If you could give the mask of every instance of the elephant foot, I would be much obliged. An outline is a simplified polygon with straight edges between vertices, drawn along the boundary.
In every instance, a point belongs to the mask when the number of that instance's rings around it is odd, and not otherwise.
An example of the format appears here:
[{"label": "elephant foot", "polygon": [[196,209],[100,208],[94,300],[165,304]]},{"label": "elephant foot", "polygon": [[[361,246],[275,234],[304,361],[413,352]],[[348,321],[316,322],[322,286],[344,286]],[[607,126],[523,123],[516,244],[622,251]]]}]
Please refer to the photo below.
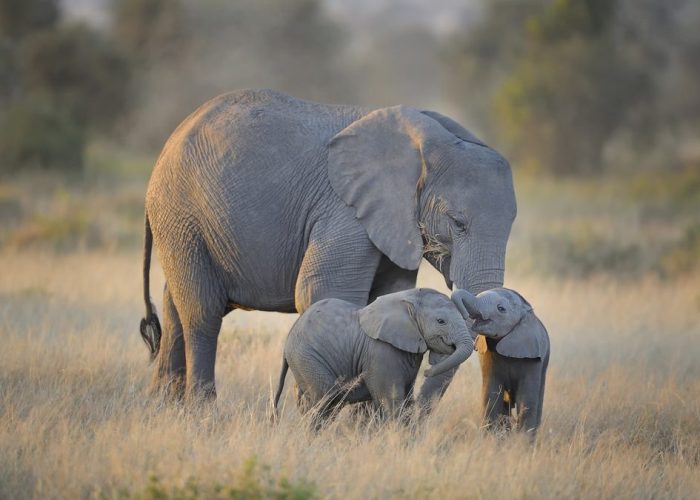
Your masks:
[{"label": "elephant foot", "polygon": [[498,414],[484,420],[481,426],[481,430],[499,439],[504,439],[513,432],[514,428],[512,417],[507,414]]},{"label": "elephant foot", "polygon": [[157,377],[153,379],[149,390],[150,396],[160,398],[169,403],[182,403],[185,398],[185,380],[184,375],[175,376],[166,378],[162,377]]},{"label": "elephant foot", "polygon": [[216,391],[214,384],[208,384],[206,385],[198,386],[185,392],[185,402],[188,406],[195,407],[209,408],[215,405],[216,399],[217,398]]}]

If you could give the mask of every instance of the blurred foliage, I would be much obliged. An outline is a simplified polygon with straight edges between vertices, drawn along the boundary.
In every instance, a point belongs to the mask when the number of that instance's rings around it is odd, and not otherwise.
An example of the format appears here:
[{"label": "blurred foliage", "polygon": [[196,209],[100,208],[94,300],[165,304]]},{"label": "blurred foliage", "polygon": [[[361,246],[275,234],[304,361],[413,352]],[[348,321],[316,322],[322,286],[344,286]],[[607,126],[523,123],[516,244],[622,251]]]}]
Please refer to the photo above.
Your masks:
[{"label": "blurred foliage", "polygon": [[13,40],[20,40],[29,35],[37,31],[45,29],[51,29],[55,24],[59,17],[59,0],[2,0],[0,3],[0,32],[3,36]]},{"label": "blurred foliage", "polygon": [[77,249],[96,248],[100,246],[102,242],[99,228],[93,223],[89,212],[79,211],[71,213],[48,216],[36,214],[28,221],[12,233],[6,244],[13,248],[49,248],[55,251],[72,251]]},{"label": "blurred foliage", "polygon": [[671,280],[693,276],[700,266],[700,168],[688,166],[683,170],[669,170],[663,173],[640,172],[605,176],[603,183],[598,178],[547,178],[530,176],[521,172],[516,173],[519,206],[527,208],[520,211],[509,242],[506,267],[509,273],[578,278],[609,276],[619,279],[632,280],[651,275]]},{"label": "blurred foliage", "polygon": [[594,225],[585,225],[581,227],[572,227],[568,232],[551,232],[534,241],[532,253],[536,256],[537,271],[544,274],[582,278],[597,274],[609,274],[621,277],[630,277],[639,275],[643,268],[642,250],[638,243],[627,243],[615,238],[609,238],[594,229]]},{"label": "blurred foliage", "polygon": [[662,276],[668,278],[676,278],[687,274],[694,269],[698,267],[700,254],[700,221],[687,228],[682,238],[673,245],[670,246],[662,257],[660,261],[657,269]]},{"label": "blurred foliage", "polygon": [[4,221],[4,231],[0,232],[0,240],[5,247],[17,249],[49,249],[53,251],[73,251],[77,249],[95,248],[104,246],[105,228],[98,226],[99,219],[94,212],[98,207],[74,198],[73,193],[56,184],[51,187],[44,187],[35,185],[33,195],[39,198],[41,202],[37,203],[33,200],[28,200],[19,193],[5,193],[4,202],[15,206],[14,216]]},{"label": "blurred foliage", "polygon": [[86,140],[84,128],[80,126],[69,109],[65,105],[46,96],[35,95],[14,101],[3,114],[0,123],[0,154],[2,158],[0,169],[10,173],[18,168],[27,166],[65,170],[80,170],[82,166],[82,158]]},{"label": "blurred foliage", "polygon": [[627,59],[622,46],[612,35],[610,25],[614,11],[615,1],[558,0],[539,17],[529,20],[527,34],[528,47],[515,69],[504,82],[496,98],[497,116],[508,141],[512,144],[516,157],[527,165],[541,164],[554,173],[598,173],[602,168],[602,152],[608,139],[624,121],[632,109],[649,97],[650,83],[644,68]]},{"label": "blurred foliage", "polygon": [[44,0],[0,0],[0,24],[3,28],[0,38],[0,101],[6,105],[0,112],[0,171],[11,172],[24,167],[40,167],[45,169],[80,170],[83,164],[83,155],[87,138],[97,132],[109,132],[126,109],[129,68],[126,60],[109,40],[100,33],[84,25],[60,23],[60,14],[57,3]]},{"label": "blurred foliage", "polygon": [[8,40],[0,37],[0,105],[5,105],[10,99],[16,85],[17,64],[15,60],[12,48],[12,43]]},{"label": "blurred foliage", "polygon": [[[630,0],[535,0],[530,2],[491,2],[485,5],[485,16],[479,27],[452,41],[446,57],[450,75],[452,100],[482,125],[488,141],[506,150],[516,163],[533,170],[542,169],[555,174],[588,174],[640,165],[652,150],[665,140],[672,143],[663,160],[665,168],[682,163],[680,144],[700,129],[700,94],[694,91],[700,83],[697,30],[689,26],[700,24],[700,5],[692,0],[634,2]],[[629,153],[625,163],[619,159],[620,148]]]},{"label": "blurred foliage", "polygon": [[676,211],[687,207],[700,206],[700,163],[693,165],[689,164],[672,174],[665,172],[649,172],[631,177],[626,185],[626,191],[632,200],[647,205],[651,203]]},{"label": "blurred foliage", "polygon": [[44,93],[51,95],[70,110],[77,122],[89,129],[98,128],[109,130],[125,106],[127,98],[125,82],[128,82],[129,70],[126,59],[118,52],[113,43],[85,25],[68,25],[59,29],[40,32],[25,41],[22,47],[21,59],[23,83],[28,94]]},{"label": "blurred foliage", "polygon": [[345,82],[342,69],[344,62],[340,56],[343,41],[341,31],[324,13],[321,0],[242,0],[235,2],[223,2],[219,0],[184,0],[180,2],[151,0],[121,0],[116,4],[112,32],[118,41],[140,60],[149,62],[141,65],[137,85],[134,89],[134,106],[126,136],[129,146],[157,152],[180,121],[205,101],[219,94],[241,88],[276,88],[307,99],[334,101],[338,94],[348,95],[351,88]]},{"label": "blurred foliage", "polygon": [[[436,16],[429,16],[410,1],[382,0],[370,14],[359,15],[343,2],[319,0],[113,0],[83,9],[104,17],[90,25],[75,22],[77,6],[55,0],[0,0],[0,128],[11,131],[15,118],[60,122],[57,137],[76,127],[82,140],[66,140],[66,149],[73,147],[73,157],[83,159],[84,145],[99,140],[141,153],[156,153],[178,123],[207,99],[238,88],[275,88],[309,100],[379,106],[401,103],[438,110],[463,121],[509,158],[516,169],[564,175],[585,175],[679,168],[699,159],[700,105],[700,3],[696,0],[477,0],[460,5],[450,2],[436,4],[434,9],[454,13],[451,30],[443,30]],[[35,137],[18,137],[13,150],[1,149],[0,173],[34,165],[64,169],[68,155],[43,133]],[[23,133],[34,135],[33,128],[22,126]]]},{"label": "blurred foliage", "polygon": [[[145,177],[141,162],[125,157],[124,161],[138,164],[139,175],[135,176],[122,174],[123,170],[114,166],[106,159],[87,166],[86,170],[79,175],[66,175],[65,171],[46,172],[40,176],[31,173],[15,175],[13,180],[7,179],[0,186],[0,248],[19,250],[31,249],[63,252],[88,249],[117,250],[133,250],[142,246],[144,202],[143,189]],[[91,162],[104,152],[94,152],[91,145],[85,155]],[[100,170],[103,166],[107,168],[106,172]]]},{"label": "blurred foliage", "polygon": [[114,10],[112,30],[114,38],[120,43],[134,63],[138,65],[146,65],[166,61],[170,61],[181,53],[187,40],[187,25],[184,15],[184,10],[181,2],[170,0],[117,0],[114,6]]},{"label": "blurred foliage", "polygon": [[282,475],[275,477],[269,466],[259,464],[256,457],[252,457],[244,462],[242,469],[232,484],[203,484],[190,477],[182,487],[174,486],[168,487],[162,484],[158,476],[152,474],[149,478],[149,484],[140,492],[133,492],[129,489],[125,488],[102,495],[103,498],[133,499],[146,500],[190,500],[205,499],[258,500],[311,500],[319,498],[319,494],[315,485],[305,480],[291,481]]}]

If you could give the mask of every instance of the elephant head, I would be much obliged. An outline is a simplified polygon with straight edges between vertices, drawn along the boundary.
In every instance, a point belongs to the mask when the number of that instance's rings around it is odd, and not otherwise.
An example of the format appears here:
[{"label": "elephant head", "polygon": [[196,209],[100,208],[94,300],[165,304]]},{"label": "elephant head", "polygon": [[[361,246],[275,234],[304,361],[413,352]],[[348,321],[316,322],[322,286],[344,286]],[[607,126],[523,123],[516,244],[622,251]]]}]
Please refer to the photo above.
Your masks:
[{"label": "elephant head", "polygon": [[506,245],[516,212],[516,204],[510,167],[505,159],[451,119],[434,112],[422,112],[404,105],[375,110],[348,126],[332,139],[329,147],[328,174],[333,189],[355,212],[374,245],[400,267],[411,270],[417,269],[423,256],[442,273],[449,288],[454,284],[476,293],[497,286],[502,286]]},{"label": "elephant head", "polygon": [[381,296],[371,304],[359,310],[358,314],[361,328],[369,337],[386,342],[403,351],[414,353],[423,353],[429,349],[435,352],[448,355],[444,360],[425,371],[425,376],[436,376],[457,366],[466,360],[473,351],[473,341],[470,332],[456,307],[447,296],[431,289],[413,289]]},{"label": "elephant head", "polygon": [[[516,358],[543,358],[547,352],[548,342],[546,329],[534,313],[532,306],[518,293],[512,290],[504,288],[497,288],[483,292],[476,296],[465,290],[459,289],[452,293],[452,299],[465,320],[473,320],[472,330],[476,333],[497,340],[496,352],[504,356]],[[477,350],[482,351],[486,348],[481,341],[477,341]]]}]

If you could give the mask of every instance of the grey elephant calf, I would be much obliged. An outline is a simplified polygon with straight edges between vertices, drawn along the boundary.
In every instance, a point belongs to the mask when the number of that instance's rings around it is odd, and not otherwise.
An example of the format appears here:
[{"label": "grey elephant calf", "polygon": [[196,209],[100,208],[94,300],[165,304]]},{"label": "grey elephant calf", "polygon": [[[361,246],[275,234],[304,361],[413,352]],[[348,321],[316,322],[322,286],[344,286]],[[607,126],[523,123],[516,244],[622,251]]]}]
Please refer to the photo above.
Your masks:
[{"label": "grey elephant calf", "polygon": [[480,335],[475,346],[480,355],[482,375],[482,411],[485,424],[491,427],[504,424],[509,427],[512,408],[516,411],[516,429],[535,433],[541,421],[546,374],[550,353],[550,344],[547,331],[528,301],[515,291],[503,288],[495,288],[475,296],[465,290],[456,290],[452,297],[463,316],[474,320],[472,330]]},{"label": "grey elephant calf", "polygon": [[298,319],[291,329],[285,345],[282,370],[274,403],[275,415],[288,368],[293,372],[298,386],[297,403],[303,414],[316,405],[315,423],[317,427],[340,405],[372,400],[383,416],[397,417],[404,406],[411,404],[413,388],[424,353],[428,350],[450,355],[425,371],[426,376],[435,376],[450,370],[466,360],[473,352],[473,338],[457,307],[447,296],[431,289],[412,289],[382,296],[366,307],[361,307],[346,301],[335,299],[325,299],[314,304]]}]

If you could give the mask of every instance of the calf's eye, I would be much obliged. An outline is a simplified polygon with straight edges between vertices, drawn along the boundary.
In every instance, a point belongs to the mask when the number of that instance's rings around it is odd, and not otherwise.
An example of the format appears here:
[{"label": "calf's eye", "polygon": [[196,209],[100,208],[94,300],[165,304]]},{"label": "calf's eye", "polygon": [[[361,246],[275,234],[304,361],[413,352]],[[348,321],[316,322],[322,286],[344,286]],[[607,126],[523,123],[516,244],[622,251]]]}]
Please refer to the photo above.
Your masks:
[{"label": "calf's eye", "polygon": [[506,312],[506,310],[502,305],[498,305],[497,308],[499,312],[504,313]]},{"label": "calf's eye", "polygon": [[438,318],[440,319],[437,319],[438,324],[444,325],[446,323],[444,319]]}]

